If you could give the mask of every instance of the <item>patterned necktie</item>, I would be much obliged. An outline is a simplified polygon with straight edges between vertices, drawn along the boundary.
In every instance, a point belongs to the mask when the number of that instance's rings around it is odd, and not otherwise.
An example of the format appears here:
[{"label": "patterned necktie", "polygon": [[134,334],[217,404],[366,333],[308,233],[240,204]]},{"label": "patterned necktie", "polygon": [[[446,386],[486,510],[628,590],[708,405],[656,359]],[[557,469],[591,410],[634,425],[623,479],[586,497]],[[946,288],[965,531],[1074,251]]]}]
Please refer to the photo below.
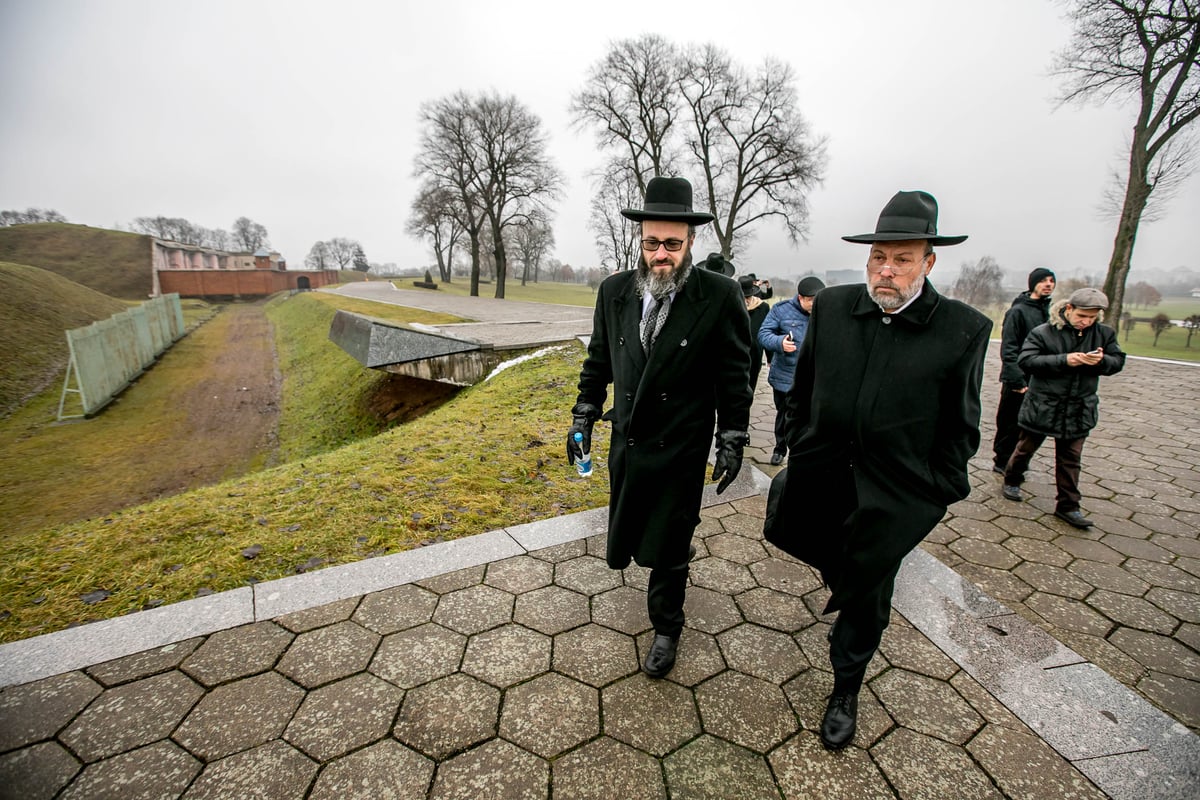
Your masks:
[{"label": "patterned necktie", "polygon": [[661,298],[654,298],[651,303],[643,320],[642,327],[642,341],[644,352],[648,358],[653,345],[662,329],[669,311],[670,301],[670,295],[666,294]]}]

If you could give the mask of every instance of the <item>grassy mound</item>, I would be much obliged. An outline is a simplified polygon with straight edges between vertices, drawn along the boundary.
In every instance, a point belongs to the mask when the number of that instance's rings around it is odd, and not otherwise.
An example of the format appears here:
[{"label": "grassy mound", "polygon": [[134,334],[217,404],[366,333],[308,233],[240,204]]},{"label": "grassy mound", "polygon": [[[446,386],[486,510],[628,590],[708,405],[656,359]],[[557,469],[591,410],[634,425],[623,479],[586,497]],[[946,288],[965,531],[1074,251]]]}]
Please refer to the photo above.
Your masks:
[{"label": "grassy mound", "polygon": [[65,331],[84,326],[129,308],[128,304],[45,270],[21,264],[0,262],[0,348],[5,354],[5,367],[0,373],[0,417],[7,415],[28,398],[47,388],[62,374],[69,357]]},{"label": "grassy mound", "polygon": [[67,223],[38,223],[0,228],[0,261],[36,266],[107,295],[127,300],[140,301],[149,297],[152,289],[151,242],[149,236]]}]

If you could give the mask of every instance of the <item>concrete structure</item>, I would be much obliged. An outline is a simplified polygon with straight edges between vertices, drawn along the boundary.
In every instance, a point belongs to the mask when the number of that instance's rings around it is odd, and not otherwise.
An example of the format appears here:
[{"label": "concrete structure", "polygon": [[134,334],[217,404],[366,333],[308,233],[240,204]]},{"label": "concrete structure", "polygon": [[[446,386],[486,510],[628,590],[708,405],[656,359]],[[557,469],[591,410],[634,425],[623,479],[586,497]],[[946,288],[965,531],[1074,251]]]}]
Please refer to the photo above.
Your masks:
[{"label": "concrete structure", "polygon": [[153,296],[175,292],[184,297],[225,298],[260,297],[286,290],[303,290],[338,284],[340,274],[339,270],[289,271],[286,262],[279,253],[260,249],[254,253],[230,252],[164,240],[152,237],[152,254]]}]

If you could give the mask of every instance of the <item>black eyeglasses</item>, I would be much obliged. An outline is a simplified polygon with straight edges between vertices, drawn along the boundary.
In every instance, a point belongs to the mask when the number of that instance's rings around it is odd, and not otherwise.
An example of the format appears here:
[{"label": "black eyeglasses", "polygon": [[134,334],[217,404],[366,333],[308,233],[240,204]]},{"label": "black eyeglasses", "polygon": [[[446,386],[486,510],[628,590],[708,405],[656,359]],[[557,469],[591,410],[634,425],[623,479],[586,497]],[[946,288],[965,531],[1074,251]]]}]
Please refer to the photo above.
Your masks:
[{"label": "black eyeglasses", "polygon": [[668,252],[675,252],[680,250],[684,244],[684,240],[676,239],[660,240],[650,238],[641,240],[641,245],[643,250],[649,252],[655,252],[661,247],[665,248]]}]

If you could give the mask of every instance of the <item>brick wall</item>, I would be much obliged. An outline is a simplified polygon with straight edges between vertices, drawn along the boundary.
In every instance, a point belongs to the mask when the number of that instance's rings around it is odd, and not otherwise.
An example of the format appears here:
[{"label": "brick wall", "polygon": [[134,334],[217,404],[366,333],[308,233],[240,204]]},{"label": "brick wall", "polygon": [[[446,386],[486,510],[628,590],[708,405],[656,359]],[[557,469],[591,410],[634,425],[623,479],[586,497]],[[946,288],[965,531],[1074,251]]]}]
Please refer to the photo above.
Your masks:
[{"label": "brick wall", "polygon": [[338,283],[339,271],[335,270],[292,272],[288,271],[252,269],[246,270],[158,270],[159,290],[165,294],[175,292],[182,297],[250,297],[265,296],[281,291],[300,288],[300,279],[307,279],[310,287],[314,289],[329,285]]}]

